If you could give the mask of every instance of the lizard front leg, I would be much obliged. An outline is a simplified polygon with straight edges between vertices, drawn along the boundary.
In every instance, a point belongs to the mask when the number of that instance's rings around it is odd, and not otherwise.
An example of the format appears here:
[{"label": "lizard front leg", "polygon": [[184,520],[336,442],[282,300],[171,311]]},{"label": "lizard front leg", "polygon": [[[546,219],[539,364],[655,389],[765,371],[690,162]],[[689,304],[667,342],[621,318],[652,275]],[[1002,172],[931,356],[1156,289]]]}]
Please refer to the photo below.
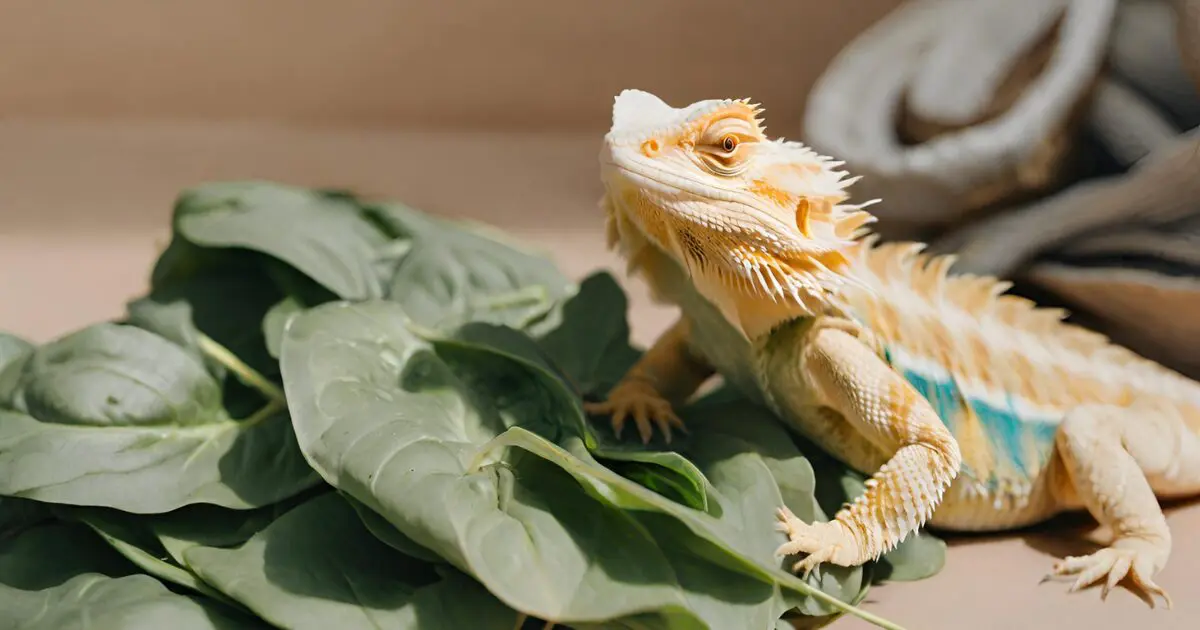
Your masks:
[{"label": "lizard front leg", "polygon": [[671,426],[687,431],[682,421],[674,412],[673,404],[681,403],[693,394],[715,371],[710,365],[696,357],[687,346],[688,324],[682,317],[659,337],[653,345],[625,375],[611,391],[604,402],[584,404],[585,411],[594,414],[611,414],[614,431],[619,437],[627,419],[632,416],[644,444],[648,443],[652,434],[651,421],[660,428],[666,441],[671,442]]},{"label": "lizard front leg", "polygon": [[788,534],[790,540],[778,549],[778,555],[809,554],[792,568],[806,574],[823,561],[843,566],[854,566],[880,557],[925,523],[960,470],[961,458],[959,447],[930,404],[913,387],[855,336],[839,328],[819,325],[810,332],[801,355],[801,369],[810,382],[820,403],[841,415],[855,430],[856,439],[868,440],[890,457],[866,483],[866,492],[836,514],[832,521],[806,524],[784,507],[779,510],[780,528]]}]

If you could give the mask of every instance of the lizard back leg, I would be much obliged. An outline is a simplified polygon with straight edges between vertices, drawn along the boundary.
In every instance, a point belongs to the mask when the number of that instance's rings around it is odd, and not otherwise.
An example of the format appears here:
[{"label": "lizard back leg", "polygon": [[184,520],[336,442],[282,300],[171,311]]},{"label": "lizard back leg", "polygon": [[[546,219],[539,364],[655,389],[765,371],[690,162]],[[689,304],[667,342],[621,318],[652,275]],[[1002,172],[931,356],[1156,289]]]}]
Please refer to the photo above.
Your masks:
[{"label": "lizard back leg", "polygon": [[1112,529],[1114,539],[1109,546],[1087,556],[1069,557],[1054,566],[1052,576],[1078,576],[1071,588],[1073,592],[1105,578],[1102,598],[1127,575],[1131,579],[1135,593],[1152,605],[1157,594],[1171,607],[1171,597],[1153,581],[1153,576],[1165,566],[1171,549],[1171,535],[1157,497],[1182,496],[1200,491],[1200,439],[1185,423],[1178,411],[1168,405],[1149,402],[1128,407],[1094,406],[1077,408],[1067,414],[1056,435],[1056,448],[1064,466],[1067,486],[1059,490],[1065,501],[1081,503],[1099,523]]}]

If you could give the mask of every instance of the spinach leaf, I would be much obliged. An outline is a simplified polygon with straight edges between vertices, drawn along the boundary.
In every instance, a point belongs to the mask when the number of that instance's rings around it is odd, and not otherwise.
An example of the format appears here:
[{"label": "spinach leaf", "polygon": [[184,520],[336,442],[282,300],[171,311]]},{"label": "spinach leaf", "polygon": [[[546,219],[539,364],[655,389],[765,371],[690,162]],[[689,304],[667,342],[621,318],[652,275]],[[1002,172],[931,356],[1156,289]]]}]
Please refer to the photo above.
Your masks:
[{"label": "spinach leaf", "polygon": [[35,346],[22,338],[6,333],[0,332],[0,409],[11,407],[13,395],[17,387],[19,377],[24,365],[32,355]]},{"label": "spinach leaf", "polygon": [[29,529],[16,536],[0,541],[0,585],[26,591],[37,591],[59,585],[77,575],[91,572],[116,577],[132,575],[137,569],[105,544],[82,524],[52,521]]},{"label": "spinach leaf", "polygon": [[494,323],[537,332],[547,330],[557,324],[556,306],[574,291],[574,287],[548,257],[511,241],[502,233],[483,226],[433,217],[397,204],[366,205],[366,210],[392,237],[405,243],[385,290],[385,298],[402,304],[409,317],[421,326],[449,330],[467,323]]},{"label": "spinach leaf", "polygon": [[55,510],[67,519],[83,523],[89,527],[116,551],[144,572],[160,580],[174,584],[215,599],[232,602],[197,578],[193,573],[171,559],[165,548],[146,525],[146,519],[104,508],[75,508]]},{"label": "spinach leaf", "polygon": [[[725,519],[737,519],[731,523],[754,548],[753,555],[766,563],[773,561],[775,548],[783,541],[777,537],[775,507],[783,503],[805,522],[829,520],[815,499],[815,477],[812,467],[790,439],[785,429],[769,411],[745,401],[712,402],[702,399],[687,410],[685,419],[693,434],[686,451],[687,457],[702,469],[715,486],[711,492],[721,495],[723,504],[736,506],[720,516]],[[807,583],[843,601],[851,601],[864,586],[864,567],[844,567],[825,565],[808,576]],[[820,599],[804,598],[797,603],[805,615],[822,616],[840,612]]]},{"label": "spinach leaf", "polygon": [[34,347],[31,343],[17,336],[8,333],[0,332],[0,370],[2,370],[7,364],[32,351]]},{"label": "spinach leaf", "polygon": [[382,628],[445,629],[472,628],[510,630],[518,617],[472,579],[453,569],[434,566],[393,550],[370,535],[351,506],[337,492],[327,492],[293,508],[237,548],[225,549],[198,546],[185,551],[186,560],[202,577],[275,626],[291,630],[336,628],[345,630]]},{"label": "spinach leaf", "polygon": [[341,298],[355,300],[384,296],[383,284],[373,264],[379,252],[390,240],[370,221],[365,218],[359,206],[343,197],[271,182],[247,181],[210,183],[184,191],[175,203],[174,226],[176,233],[191,243],[208,248],[241,248],[263,253],[287,264]]},{"label": "spinach leaf", "polygon": [[563,303],[561,323],[537,340],[548,358],[568,380],[580,397],[597,399],[603,397],[624,375],[642,354],[630,344],[630,330],[627,320],[628,300],[615,278],[608,272],[596,272],[580,282],[579,292]]},{"label": "spinach leaf", "polygon": [[41,521],[49,519],[51,515],[47,505],[39,502],[18,498],[0,496],[0,540],[10,537]]},{"label": "spinach leaf", "polygon": [[[586,445],[581,404],[560,381],[532,368],[539,358],[527,357],[525,363],[512,360],[515,344],[500,340],[501,353],[479,344],[480,326],[472,327],[475,344],[452,338],[414,334],[405,310],[392,302],[330,303],[296,316],[284,337],[281,365],[301,448],[326,481],[378,512],[408,537],[475,577],[507,604],[529,614],[574,625],[646,614],[656,614],[662,628],[710,622],[710,627],[747,627],[767,611],[776,618],[786,607],[778,597],[785,588],[793,597],[806,594],[846,609],[780,568],[778,559],[764,557],[737,526],[740,517],[729,521],[676,503],[614,473],[594,460]],[[667,540],[658,538],[634,511],[678,527],[668,539],[702,551],[697,560],[714,563],[726,573],[718,584],[695,584],[680,577],[675,565],[692,561],[666,555]],[[762,597],[747,609],[743,600],[746,588]],[[772,518],[779,501],[761,506],[766,519]],[[783,542],[782,533],[770,533],[771,550]],[[736,505],[721,505],[717,512],[734,514]]]},{"label": "spinach leaf", "polygon": [[298,450],[282,396],[269,401],[248,419],[231,419],[222,404],[219,386],[193,354],[157,335],[135,326],[101,323],[37,348],[23,366],[13,398],[13,411],[0,411],[0,494],[73,505],[106,506],[137,513],[165,512],[191,503],[209,503],[236,508],[252,508],[275,502],[320,482]]},{"label": "spinach leaf", "polygon": [[205,424],[222,414],[220,389],[201,364],[161,337],[134,327],[105,323],[94,325],[38,348],[25,366],[14,399],[14,408],[48,423],[94,427],[119,426],[169,426],[188,427]]},{"label": "spinach leaf", "polygon": [[416,543],[402,533],[382,516],[351,496],[343,493],[342,498],[355,510],[366,529],[379,540],[396,550],[409,556],[432,563],[443,563],[441,557]]},{"label": "spinach leaf", "polygon": [[233,547],[243,543],[271,523],[282,514],[311,498],[332,490],[326,484],[320,484],[273,504],[249,510],[235,510],[208,504],[197,504],[189,505],[167,513],[140,519],[153,534],[166,552],[177,565],[187,567],[184,555],[189,548],[197,546],[214,547]]},{"label": "spinach leaf", "polygon": [[[286,296],[274,283],[266,270],[267,260],[244,251],[214,259],[208,254],[195,253],[204,266],[200,268],[178,267],[164,278],[160,278],[148,294],[128,304],[128,323],[144,328],[170,340],[203,360],[215,377],[225,379],[229,372],[221,362],[208,355],[202,346],[209,342],[220,346],[259,373],[272,380],[278,380],[278,365],[268,352],[261,324],[269,309]],[[184,245],[189,251],[198,252],[195,248]],[[161,260],[171,260],[165,253]]]},{"label": "spinach leaf", "polygon": [[226,630],[267,628],[261,622],[207,599],[174,594],[152,577],[133,573],[132,566],[79,524],[54,523],[29,530],[13,540],[0,542],[0,627],[36,630],[153,630],[166,627],[194,630]]},{"label": "spinach leaf", "polygon": [[267,349],[271,356],[277,360],[279,356],[279,349],[286,326],[292,316],[304,310],[306,306],[297,298],[289,296],[274,304],[267,312],[262,321],[262,331]]},{"label": "spinach leaf", "polygon": [[[483,445],[503,431],[506,419],[489,401],[477,401],[471,386],[461,381],[434,349],[407,329],[403,309],[394,303],[373,302],[354,305],[338,303],[320,306],[294,318],[285,335],[281,355],[284,382],[295,416],[296,433],[307,458],[328,482],[383,516],[409,538],[476,578],[508,606],[539,617],[563,621],[599,621],[649,608],[671,606],[677,598],[654,583],[671,580],[671,570],[654,543],[624,513],[593,502],[566,476],[532,457],[485,465],[472,463]],[[509,403],[537,404],[536,392],[510,391]],[[628,583],[631,570],[645,579],[641,585]],[[501,357],[491,362],[504,368],[506,361]],[[521,385],[514,378],[504,384]]]},{"label": "spinach leaf", "polygon": [[[533,359],[533,365],[559,381],[581,400],[603,397],[640,357],[641,353],[629,343],[630,330],[626,319],[627,299],[612,275],[606,272],[597,272],[584,279],[577,293],[563,302],[560,324],[538,339],[536,351],[528,343],[506,342],[517,351],[511,355],[516,360]],[[586,434],[590,450],[597,459],[620,474],[681,503],[700,510],[708,510],[706,489],[709,483],[698,468],[679,453],[664,449],[655,449],[614,437],[608,424],[599,432],[594,425],[584,422],[579,429]],[[483,345],[498,351],[498,340],[525,337],[497,327],[480,327]],[[675,440],[673,446],[678,447],[687,443],[686,433]],[[456,337],[463,338],[470,330],[469,326],[457,332]]]}]

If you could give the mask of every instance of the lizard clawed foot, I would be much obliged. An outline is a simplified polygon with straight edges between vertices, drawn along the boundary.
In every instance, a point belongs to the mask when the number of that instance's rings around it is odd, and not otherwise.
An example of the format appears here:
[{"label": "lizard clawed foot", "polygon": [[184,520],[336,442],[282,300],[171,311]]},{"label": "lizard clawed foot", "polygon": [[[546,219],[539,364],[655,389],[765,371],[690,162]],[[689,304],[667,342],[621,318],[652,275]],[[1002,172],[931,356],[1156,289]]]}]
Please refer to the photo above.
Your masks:
[{"label": "lizard clawed foot", "polygon": [[803,572],[802,576],[806,578],[817,565],[827,562],[843,566],[849,566],[855,563],[857,543],[838,521],[804,523],[786,507],[782,507],[777,510],[779,522],[775,528],[788,534],[789,541],[776,549],[776,556],[784,556],[804,553],[808,555],[793,565],[793,572]]},{"label": "lizard clawed foot", "polygon": [[688,432],[681,419],[676,415],[670,402],[662,397],[651,385],[635,381],[628,381],[615,387],[604,402],[583,404],[585,412],[598,415],[611,413],[614,432],[619,438],[628,418],[632,417],[643,443],[649,443],[653,433],[652,423],[658,427],[668,444],[672,438],[672,426],[684,433]]},{"label": "lizard clawed foot", "polygon": [[1113,545],[1086,556],[1068,557],[1054,566],[1051,574],[1047,575],[1047,579],[1078,575],[1068,591],[1076,592],[1104,578],[1100,599],[1105,600],[1111,590],[1127,576],[1132,583],[1131,591],[1154,608],[1156,596],[1162,597],[1168,609],[1172,608],[1172,601],[1167,592],[1150,579],[1162,565],[1160,558],[1161,553],[1151,542],[1135,539],[1123,539]]}]

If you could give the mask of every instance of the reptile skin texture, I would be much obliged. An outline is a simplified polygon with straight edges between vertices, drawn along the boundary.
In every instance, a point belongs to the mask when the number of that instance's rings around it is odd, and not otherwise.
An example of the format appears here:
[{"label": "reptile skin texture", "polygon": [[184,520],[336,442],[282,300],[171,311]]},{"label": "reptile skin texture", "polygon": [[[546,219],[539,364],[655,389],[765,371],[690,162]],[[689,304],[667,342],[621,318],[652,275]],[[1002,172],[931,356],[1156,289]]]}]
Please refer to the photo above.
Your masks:
[{"label": "reptile skin texture", "polygon": [[793,567],[806,573],[821,563],[852,566],[879,557],[924,525],[959,531],[997,531],[1033,524],[1068,510],[1085,510],[1113,532],[1110,544],[1089,555],[1068,558],[1052,567],[1048,577],[1070,581],[1072,591],[1100,582],[1103,597],[1125,577],[1150,606],[1172,600],[1153,580],[1170,556],[1171,535],[1157,500],[1200,493],[1200,385],[1086,329],[1061,321],[1066,314],[1005,293],[1009,285],[992,277],[948,273],[954,257],[925,255],[919,242],[879,242],[867,203],[849,204],[847,188],[857,179],[838,169],[843,164],[800,143],[765,136],[761,108],[747,100],[713,99],[674,108],[650,93],[626,89],[614,101],[612,126],[599,155],[609,242],[663,303],[677,306],[681,316],[591,413],[609,415],[618,432],[631,420],[645,442],[656,428],[667,438],[683,424],[672,410],[715,375],[774,410],[784,422],[841,461],[871,476],[865,493],[826,522],[805,523],[781,506],[778,526],[789,538],[778,553],[802,556]]}]

